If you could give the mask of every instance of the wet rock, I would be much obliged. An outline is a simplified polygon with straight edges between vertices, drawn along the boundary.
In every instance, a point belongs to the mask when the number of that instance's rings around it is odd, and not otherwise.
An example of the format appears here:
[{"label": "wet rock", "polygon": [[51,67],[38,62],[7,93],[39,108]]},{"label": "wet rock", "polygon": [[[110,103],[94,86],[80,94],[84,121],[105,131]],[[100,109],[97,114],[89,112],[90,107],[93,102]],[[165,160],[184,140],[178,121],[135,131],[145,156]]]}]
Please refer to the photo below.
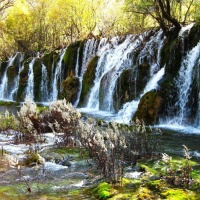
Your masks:
[{"label": "wet rock", "polygon": [[134,122],[137,117],[140,120],[142,120],[146,123],[144,124],[151,125],[155,124],[158,122],[158,118],[161,111],[162,111],[163,103],[164,105],[164,100],[162,96],[159,92],[155,91],[149,91],[151,92],[147,92],[141,99],[137,110],[134,116],[133,117]]}]

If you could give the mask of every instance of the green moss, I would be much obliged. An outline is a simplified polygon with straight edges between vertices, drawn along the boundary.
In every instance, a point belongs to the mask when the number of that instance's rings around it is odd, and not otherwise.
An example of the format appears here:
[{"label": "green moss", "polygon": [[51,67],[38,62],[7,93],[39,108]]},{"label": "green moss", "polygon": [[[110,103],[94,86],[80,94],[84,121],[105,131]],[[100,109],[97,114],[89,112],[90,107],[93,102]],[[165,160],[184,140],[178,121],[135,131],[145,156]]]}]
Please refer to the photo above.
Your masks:
[{"label": "green moss", "polygon": [[64,99],[64,97],[67,101],[72,103],[72,104],[76,101],[77,97],[77,96],[79,89],[80,84],[79,83],[79,79],[76,77],[72,75],[65,78],[67,79],[63,81],[62,86],[63,89],[59,96],[60,99]]},{"label": "green moss", "polygon": [[83,77],[82,85],[82,89],[81,93],[79,106],[83,106],[86,101],[88,97],[89,92],[93,84],[95,78],[95,74],[96,68],[98,61],[99,57],[97,56],[95,56],[90,62],[87,67],[87,69]]},{"label": "green moss", "polygon": [[170,200],[196,200],[197,198],[196,196],[192,191],[180,189],[169,189],[167,190],[162,192],[161,195],[162,197],[167,199]]},{"label": "green moss", "polygon": [[40,162],[40,158],[38,154],[36,153],[29,153],[31,154],[27,154],[24,164],[27,166],[35,165],[37,163],[38,164],[42,164]]},{"label": "green moss", "polygon": [[110,186],[111,185],[105,182],[102,183],[100,183],[97,188],[94,189],[94,193],[96,193],[99,199],[107,199],[111,197],[112,196],[118,192]]},{"label": "green moss", "polygon": [[83,159],[84,158],[88,158],[88,151],[86,149],[74,147],[60,147],[62,148],[58,148],[52,149],[52,152],[57,153],[63,155],[61,154],[65,155],[67,154],[75,156],[80,157]]},{"label": "green moss", "polygon": [[5,101],[7,102],[3,101],[0,101],[0,106],[18,106],[21,104],[19,102]]},{"label": "green moss", "polygon": [[37,106],[37,108],[39,112],[40,113],[41,113],[49,108],[46,106]]},{"label": "green moss", "polygon": [[[64,56],[63,59],[64,63],[66,67],[65,68],[64,75],[65,77],[69,75],[72,71],[73,74],[75,74],[75,70],[77,57],[78,49],[80,46],[80,50],[79,53],[80,51],[80,55],[83,50],[83,43],[84,45],[83,41],[78,41],[74,43],[73,43],[68,46]],[[80,67],[81,61],[80,63],[81,58],[79,56],[79,63],[80,61],[79,65]]]},{"label": "green moss", "polygon": [[164,181],[160,180],[153,180],[155,181],[150,181],[146,184],[149,189],[155,191],[161,191],[162,187],[164,183]]}]

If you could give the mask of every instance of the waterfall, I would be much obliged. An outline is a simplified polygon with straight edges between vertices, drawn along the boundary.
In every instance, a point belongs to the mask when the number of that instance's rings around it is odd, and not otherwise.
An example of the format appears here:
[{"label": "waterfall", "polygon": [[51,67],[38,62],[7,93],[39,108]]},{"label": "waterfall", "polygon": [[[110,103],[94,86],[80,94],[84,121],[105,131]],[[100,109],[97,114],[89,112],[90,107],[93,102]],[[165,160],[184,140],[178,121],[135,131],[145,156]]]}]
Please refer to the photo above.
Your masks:
[{"label": "waterfall", "polygon": [[81,67],[80,73],[78,73],[80,67],[79,64],[79,49],[77,55],[78,56],[76,64],[76,76],[79,80],[80,86],[78,93],[76,102],[73,104],[76,106],[78,105],[80,98],[82,88],[82,84],[83,76],[87,68],[87,66],[89,62],[94,56],[96,52],[97,44],[98,46],[98,41],[96,39],[92,38],[92,39],[87,40],[84,45],[83,52],[82,66]]},{"label": "waterfall", "polygon": [[14,78],[14,82],[13,87],[12,86],[10,93],[9,91],[9,95],[8,99],[10,100],[14,100],[16,94],[19,86],[20,74],[23,69],[24,69],[24,65],[21,64],[21,63],[24,59],[24,55],[22,53],[18,53],[20,54],[19,64],[18,68],[19,67],[17,76]]},{"label": "waterfall", "polygon": [[[140,64],[146,61],[150,62],[151,68],[151,78],[160,68],[160,54],[163,44],[165,38],[162,31],[160,31],[150,38],[149,42],[144,42],[146,38],[149,34],[149,32],[146,32],[142,35],[138,36],[128,35],[122,43],[120,42],[118,37],[113,38],[111,41],[105,40],[107,39],[102,39],[99,45],[97,55],[100,57],[97,65],[96,70],[95,76],[94,85],[91,89],[89,96],[88,101],[86,108],[90,110],[104,110],[109,112],[113,112],[113,95],[116,84],[117,79],[119,78],[121,74],[124,70],[134,67],[132,63],[137,62],[130,55],[139,48],[144,48],[140,52],[138,62]],[[103,101],[99,103],[100,88],[103,95]],[[103,81],[106,84],[102,84]],[[137,80],[137,77],[134,78]]]},{"label": "waterfall", "polygon": [[[103,104],[101,109],[107,111],[112,112],[113,110],[113,94],[116,82],[116,81],[123,71],[124,70],[131,67],[133,63],[133,60],[132,60],[130,55],[133,50],[139,45],[141,41],[134,36],[132,35],[128,35],[123,43],[119,44],[118,43],[119,38],[118,37],[114,38],[106,43],[104,39],[100,45],[103,45],[99,49],[97,53],[100,57],[100,58],[97,65],[94,83],[94,85],[90,92],[89,99],[87,104],[87,108],[90,109],[98,110],[100,109],[99,100],[99,95],[100,87],[101,87],[104,94],[103,101],[102,105]],[[106,84],[102,86],[101,86],[101,82],[103,78],[106,78]]]},{"label": "waterfall", "polygon": [[79,67],[79,58],[80,50],[80,46],[77,51],[77,57],[76,62],[75,73],[75,77],[78,77]]},{"label": "waterfall", "polygon": [[[115,119],[116,121],[125,123],[129,123],[129,121],[131,121],[133,114],[136,112],[139,102],[140,99],[138,100],[134,100],[130,102],[125,103],[123,106],[123,107],[118,113]],[[147,92],[158,88],[158,82],[163,76],[165,72],[165,67],[163,67],[150,79],[143,91],[141,95],[140,96],[141,99],[143,95]]]},{"label": "waterfall", "polygon": [[41,101],[43,102],[47,102],[49,100],[48,89],[48,75],[46,66],[43,64],[42,65],[42,73],[41,88]]},{"label": "waterfall", "polygon": [[[62,63],[66,50],[67,49],[63,50],[62,50],[60,54],[60,58],[57,64],[54,74],[54,78],[52,83],[53,85],[52,90],[53,88],[51,100],[53,101],[57,100],[58,96],[58,91],[61,89],[57,87],[61,87],[61,83],[63,79],[62,76]],[[60,86],[58,84],[59,82]]]},{"label": "waterfall", "polygon": [[27,95],[30,99],[30,100],[34,101],[34,76],[33,67],[35,62],[35,58],[33,58],[31,62],[29,64],[28,78],[27,82],[26,93],[26,97]]},{"label": "waterfall", "polygon": [[185,120],[187,117],[188,109],[187,105],[188,101],[189,94],[190,95],[192,83],[192,77],[194,66],[199,62],[200,52],[200,42],[199,42],[196,47],[195,47],[190,51],[187,54],[183,60],[181,66],[176,83],[178,91],[178,100],[175,106],[179,107],[178,108],[178,111],[177,116],[170,120],[170,123],[173,123],[181,125],[185,124]]},{"label": "waterfall", "polygon": [[12,66],[14,61],[18,54],[17,52],[14,56],[9,59],[6,69],[2,77],[0,87],[0,99],[3,100],[10,100],[9,97],[8,85],[8,81],[7,72],[8,68]]},{"label": "waterfall", "polygon": [[145,43],[145,46],[140,53],[138,57],[139,59],[139,64],[141,64],[145,62],[149,62],[147,63],[151,66],[150,75],[151,76],[153,76],[155,72],[157,72],[160,68],[160,58],[161,60],[160,54],[163,44],[165,37],[162,30],[159,30],[155,35],[151,36],[150,40],[149,41]]},{"label": "waterfall", "polygon": [[[81,81],[79,75],[79,60],[80,54],[79,56],[80,52],[80,46],[77,51],[77,56],[75,70],[75,77],[79,78],[79,83]],[[79,89],[78,96],[78,97],[75,102],[74,105],[76,108],[78,105],[81,91],[81,89]]]},{"label": "waterfall", "polygon": [[[198,108],[197,113],[195,124],[199,129],[200,127],[200,104],[198,104]],[[198,96],[198,102],[200,102],[200,71],[199,69],[197,76],[197,77],[199,81],[198,82],[198,86],[199,90],[198,93],[199,91]],[[200,68],[200,57],[199,60],[197,64],[198,68]]]}]

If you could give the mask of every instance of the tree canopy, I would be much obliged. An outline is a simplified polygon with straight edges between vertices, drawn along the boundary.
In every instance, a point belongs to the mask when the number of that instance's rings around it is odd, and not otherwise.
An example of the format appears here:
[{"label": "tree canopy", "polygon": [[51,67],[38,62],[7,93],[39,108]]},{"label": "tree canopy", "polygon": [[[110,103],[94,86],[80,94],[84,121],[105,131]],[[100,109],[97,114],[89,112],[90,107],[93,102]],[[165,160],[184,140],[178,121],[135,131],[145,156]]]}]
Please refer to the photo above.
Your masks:
[{"label": "tree canopy", "polygon": [[0,47],[0,58],[7,57],[17,51],[44,51],[62,47],[67,45],[72,42],[90,37],[95,35],[99,37],[108,36],[106,37],[128,33],[137,33],[149,28],[161,26],[166,36],[170,27],[174,26],[178,32],[182,25],[192,21],[200,19],[199,11],[200,7],[200,0],[0,0]]}]

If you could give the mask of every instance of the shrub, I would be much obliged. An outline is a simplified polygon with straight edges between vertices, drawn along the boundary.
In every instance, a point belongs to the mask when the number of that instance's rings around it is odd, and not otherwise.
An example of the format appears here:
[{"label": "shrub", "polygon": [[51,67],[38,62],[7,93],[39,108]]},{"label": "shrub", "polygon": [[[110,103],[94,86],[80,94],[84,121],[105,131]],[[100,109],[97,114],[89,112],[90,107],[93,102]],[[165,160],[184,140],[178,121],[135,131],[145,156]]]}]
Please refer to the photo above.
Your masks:
[{"label": "shrub", "polygon": [[45,127],[50,127],[55,134],[58,133],[63,133],[62,137],[59,137],[59,135],[57,135],[59,144],[62,145],[68,145],[73,141],[71,140],[75,141],[76,133],[81,115],[72,105],[71,103],[67,103],[65,99],[63,100],[58,100],[50,104],[49,109],[45,110],[42,115],[41,120]]},{"label": "shrub", "polygon": [[19,123],[17,119],[13,114],[11,115],[7,109],[6,111],[3,115],[3,113],[0,113],[0,129],[1,133],[2,131],[6,133],[7,132],[11,130],[17,130],[18,128]]},{"label": "shrub", "polygon": [[123,169],[126,163],[130,163],[134,165],[137,159],[143,156],[149,155],[149,157],[152,153],[151,143],[149,141],[147,137],[146,132],[144,124],[138,122],[132,127],[120,127],[115,123],[111,123],[110,126],[103,130],[97,126],[91,125],[87,122],[80,124],[79,138],[82,144],[89,152],[89,156],[93,158],[96,162],[99,168],[101,169],[102,173],[108,182],[115,183],[122,181],[123,173]]}]

